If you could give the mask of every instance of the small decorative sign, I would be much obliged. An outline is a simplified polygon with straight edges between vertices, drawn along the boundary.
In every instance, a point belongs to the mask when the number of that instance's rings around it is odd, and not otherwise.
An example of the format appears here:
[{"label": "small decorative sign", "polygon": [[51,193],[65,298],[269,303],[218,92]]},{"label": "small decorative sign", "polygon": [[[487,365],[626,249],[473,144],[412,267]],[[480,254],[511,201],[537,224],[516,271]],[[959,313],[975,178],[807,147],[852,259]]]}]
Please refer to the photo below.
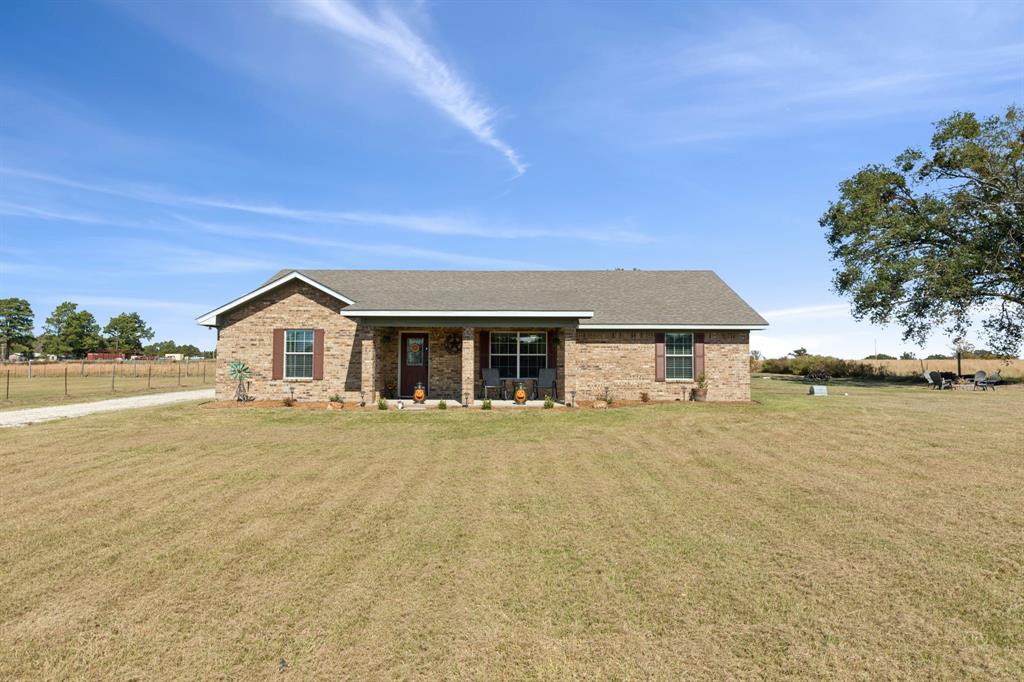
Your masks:
[{"label": "small decorative sign", "polygon": [[810,387],[809,391],[809,395],[818,396],[828,396],[827,386],[821,385],[815,385]]}]

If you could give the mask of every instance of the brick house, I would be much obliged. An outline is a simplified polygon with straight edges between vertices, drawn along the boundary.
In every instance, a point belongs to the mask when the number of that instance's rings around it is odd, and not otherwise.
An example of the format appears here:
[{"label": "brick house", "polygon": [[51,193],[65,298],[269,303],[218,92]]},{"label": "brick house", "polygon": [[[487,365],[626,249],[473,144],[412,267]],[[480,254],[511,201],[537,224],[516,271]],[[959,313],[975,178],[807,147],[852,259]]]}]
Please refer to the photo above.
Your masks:
[{"label": "brick house", "polygon": [[217,329],[217,398],[231,400],[236,386],[226,373],[229,362],[243,359],[252,369],[250,395],[263,399],[326,400],[337,393],[350,402],[411,396],[418,383],[431,399],[443,398],[463,403],[483,397],[485,371],[491,385],[497,374],[499,388],[487,388],[489,398],[500,397],[501,390],[522,382],[534,395],[553,394],[557,400],[614,398],[636,400],[645,392],[652,399],[686,399],[700,373],[708,380],[708,400],[741,401],[750,400],[749,331],[767,327],[767,322],[711,271],[436,271],[284,270],[253,291],[198,318],[198,323]]}]

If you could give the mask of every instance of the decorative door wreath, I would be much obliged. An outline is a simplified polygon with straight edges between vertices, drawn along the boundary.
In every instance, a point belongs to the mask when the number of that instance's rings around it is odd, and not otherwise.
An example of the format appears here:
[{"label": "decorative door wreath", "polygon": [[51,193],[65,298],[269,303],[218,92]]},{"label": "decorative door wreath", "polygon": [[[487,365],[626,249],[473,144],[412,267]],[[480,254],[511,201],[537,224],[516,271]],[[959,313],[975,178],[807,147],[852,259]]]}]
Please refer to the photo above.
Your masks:
[{"label": "decorative door wreath", "polygon": [[444,340],[444,349],[450,354],[456,354],[461,352],[462,346],[462,338],[460,333],[449,333]]}]

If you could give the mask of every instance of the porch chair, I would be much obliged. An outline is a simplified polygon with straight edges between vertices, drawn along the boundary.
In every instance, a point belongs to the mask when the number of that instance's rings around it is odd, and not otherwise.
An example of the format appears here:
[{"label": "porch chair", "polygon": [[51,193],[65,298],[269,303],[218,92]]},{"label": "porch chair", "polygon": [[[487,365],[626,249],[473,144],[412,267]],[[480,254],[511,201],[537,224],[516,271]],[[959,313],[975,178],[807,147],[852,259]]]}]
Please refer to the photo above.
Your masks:
[{"label": "porch chair", "polygon": [[1002,382],[1000,371],[997,371],[989,375],[986,380],[987,387],[991,388],[994,392],[996,384],[997,384]]},{"label": "porch chair", "polygon": [[985,371],[980,371],[980,370],[975,373],[973,383],[973,390],[976,390],[980,387],[983,391],[987,389],[988,385],[986,381],[987,375]]},{"label": "porch chair", "polygon": [[932,384],[936,389],[941,390],[947,388],[952,388],[952,380],[944,377],[937,371],[933,371],[929,373]]},{"label": "porch chair", "polygon": [[505,399],[505,394],[504,387],[499,377],[499,372],[498,368],[485,368],[481,370],[483,382],[483,398],[488,400],[488,389],[494,388],[499,390],[501,399]]},{"label": "porch chair", "polygon": [[936,387],[934,382],[928,372],[923,372],[922,375],[924,379],[927,383],[929,387],[934,389]]},{"label": "porch chair", "polygon": [[543,396],[542,389],[550,389],[554,400],[558,399],[556,375],[556,370],[553,368],[543,368],[539,370],[539,375],[535,385],[534,398],[539,400]]}]

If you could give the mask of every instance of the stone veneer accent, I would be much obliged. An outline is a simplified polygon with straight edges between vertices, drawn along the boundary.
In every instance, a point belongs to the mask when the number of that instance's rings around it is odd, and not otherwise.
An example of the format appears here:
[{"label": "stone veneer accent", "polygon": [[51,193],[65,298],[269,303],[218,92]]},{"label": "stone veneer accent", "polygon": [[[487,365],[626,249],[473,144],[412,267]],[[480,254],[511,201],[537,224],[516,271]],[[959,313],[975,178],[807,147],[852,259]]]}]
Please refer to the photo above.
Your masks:
[{"label": "stone veneer accent", "polygon": [[[652,400],[689,399],[689,391],[695,384],[691,381],[655,381],[655,332],[647,330],[587,330],[581,327],[576,334],[575,352],[576,358],[576,380],[577,400],[604,399],[606,387],[613,399],[637,400],[643,392],[647,392]],[[749,331],[705,331],[705,374],[709,384],[708,400],[721,401],[745,401],[750,400]]]},{"label": "stone veneer accent", "polygon": [[[253,371],[250,394],[259,399],[282,399],[292,393],[296,399],[324,401],[338,393],[350,402],[358,402],[362,394],[368,404],[391,388],[397,392],[400,328],[373,328],[339,314],[346,304],[299,281],[286,284],[225,314],[218,335],[216,399],[232,400],[235,388],[225,369],[232,360],[245,360]],[[654,381],[654,332],[589,330],[570,328],[558,329],[557,372],[560,399],[567,400],[574,389],[578,400],[603,399],[606,386],[614,398],[636,400],[645,391],[654,399],[687,398],[694,382]],[[479,331],[471,328],[440,328],[429,330],[429,397],[459,401],[479,381]],[[709,383],[709,400],[744,401],[750,398],[748,331],[705,331],[705,370]],[[312,328],[325,330],[324,380],[272,380],[272,335],[274,329]],[[449,333],[462,338],[462,352],[448,353],[443,344]]]}]

